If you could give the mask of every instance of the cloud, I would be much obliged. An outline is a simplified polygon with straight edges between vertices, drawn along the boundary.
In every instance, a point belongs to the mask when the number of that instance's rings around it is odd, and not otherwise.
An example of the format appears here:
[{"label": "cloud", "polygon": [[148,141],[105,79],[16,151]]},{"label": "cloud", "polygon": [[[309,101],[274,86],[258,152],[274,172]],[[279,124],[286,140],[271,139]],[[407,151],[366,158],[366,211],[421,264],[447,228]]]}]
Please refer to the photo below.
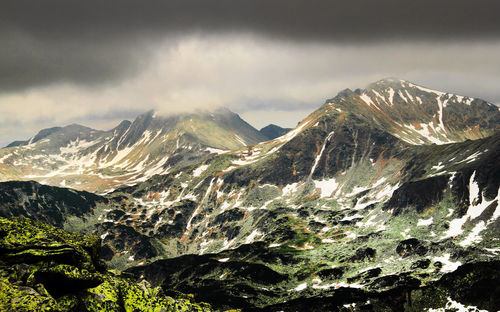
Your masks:
[{"label": "cloud", "polygon": [[295,0],[158,0],[142,1],[132,0],[112,1],[48,0],[44,1],[8,0],[3,2],[0,17],[0,92],[10,92],[63,83],[96,88],[123,81],[135,76],[150,64],[152,51],[156,50],[156,44],[166,39],[172,41],[193,34],[210,35],[251,34],[273,40],[296,42],[336,43],[340,44],[363,43],[377,44],[396,41],[421,40],[445,41],[496,40],[500,33],[500,19],[496,16],[500,9],[500,2],[496,0],[427,0],[411,1],[389,0],[353,0],[349,1],[313,0],[309,1]]},{"label": "cloud", "polygon": [[270,123],[291,127],[341,90],[347,88],[362,88],[374,81],[391,76],[409,80],[431,88],[471,96],[480,97],[491,102],[500,103],[500,95],[497,87],[500,83],[500,71],[496,65],[500,49],[500,41],[475,44],[467,42],[402,41],[376,44],[354,43],[350,44],[295,42],[267,39],[251,34],[231,34],[227,35],[195,35],[163,41],[151,54],[148,65],[135,75],[117,83],[109,83],[99,88],[82,88],[75,84],[61,83],[14,92],[0,94],[0,122],[1,128],[0,143],[27,138],[43,128],[75,122],[100,129],[109,129],[118,124],[121,119],[132,119],[142,112],[153,109],[166,113],[221,106],[225,106],[240,114],[257,128]]}]

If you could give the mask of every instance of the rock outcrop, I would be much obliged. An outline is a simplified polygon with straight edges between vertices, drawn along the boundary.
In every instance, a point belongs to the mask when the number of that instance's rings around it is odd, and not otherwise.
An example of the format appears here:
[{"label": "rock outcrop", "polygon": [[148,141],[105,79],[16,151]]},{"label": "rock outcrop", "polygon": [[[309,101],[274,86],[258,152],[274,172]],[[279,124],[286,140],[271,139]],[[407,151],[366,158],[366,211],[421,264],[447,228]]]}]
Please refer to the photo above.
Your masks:
[{"label": "rock outcrop", "polygon": [[99,258],[101,240],[96,236],[71,233],[55,227],[20,217],[10,219],[0,218],[0,311],[138,311],[212,311],[210,305],[193,303],[192,296],[177,294],[175,299],[165,295],[161,288],[152,288],[144,282],[138,283],[128,275],[113,271],[108,271]]}]

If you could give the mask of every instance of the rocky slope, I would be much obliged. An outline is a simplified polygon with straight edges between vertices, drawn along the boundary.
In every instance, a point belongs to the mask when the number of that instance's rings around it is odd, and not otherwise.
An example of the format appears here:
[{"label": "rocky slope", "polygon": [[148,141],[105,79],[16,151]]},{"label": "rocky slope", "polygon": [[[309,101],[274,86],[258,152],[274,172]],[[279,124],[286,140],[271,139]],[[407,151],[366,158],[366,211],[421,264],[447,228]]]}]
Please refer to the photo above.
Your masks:
[{"label": "rocky slope", "polygon": [[499,130],[500,114],[498,107],[483,100],[429,89],[406,81],[395,79],[385,79],[369,85],[365,90],[358,89],[354,91],[347,89],[341,92],[336,98],[326,101],[339,107],[373,120],[373,122],[397,137],[413,145],[430,144],[443,144],[487,137]]},{"label": "rocky slope", "polygon": [[[177,248],[170,248],[172,255],[216,251],[261,239],[270,232],[265,220],[273,220],[282,215],[291,214],[302,220],[327,240],[331,240],[323,228],[335,220],[341,225],[360,224],[354,228],[383,229],[390,220],[409,214],[430,224],[448,222],[455,218],[461,219],[469,209],[477,209],[479,214],[491,204],[495,206],[499,184],[497,164],[499,149],[499,134],[473,141],[442,145],[411,145],[355,110],[347,111],[343,109],[348,103],[342,92],[335,102],[330,101],[303,121],[297,128],[282,137],[244,149],[210,158],[198,165],[182,168],[168,175],[158,176],[136,186],[123,188],[118,191],[132,197],[133,206],[141,216],[135,227],[153,236],[168,239],[171,247],[175,247],[173,241],[178,240]],[[437,218],[429,209],[438,210],[436,205],[443,206],[446,214]],[[347,237],[353,238],[357,235],[347,227],[340,227]],[[457,221],[450,226],[464,225],[468,219],[464,218],[459,225]],[[448,205],[453,211],[445,210]]]},{"label": "rocky slope", "polygon": [[32,181],[11,181],[0,183],[0,217],[7,217],[20,216],[25,217],[72,231],[99,236],[107,241],[100,254],[102,259],[110,263],[113,268],[124,268],[134,261],[134,257],[139,261],[156,258],[160,254],[154,246],[160,244],[156,239],[142,234],[135,229],[130,223],[114,224],[115,220],[124,216],[133,217],[132,213],[126,213],[126,200],[118,196],[111,196],[105,197],[82,191],[45,185]]},{"label": "rocky slope", "polygon": [[[462,136],[472,125],[443,118],[446,132],[433,132],[436,136],[407,131],[389,126],[409,122],[418,115],[395,118],[399,109],[406,104],[396,102],[383,115],[366,114],[368,105],[360,96],[366,91],[343,91],[303,121],[296,129],[277,139],[208,159],[198,165],[183,168],[168,175],[158,176],[138,185],[120,189],[116,193],[129,198],[141,216],[133,226],[140,232],[158,239],[164,244],[164,254],[168,256],[217,253],[215,260],[232,261],[231,252],[223,251],[259,241],[264,242],[264,251],[272,254],[261,258],[260,253],[247,255],[249,271],[240,272],[241,261],[237,258],[235,264],[203,265],[200,272],[187,265],[185,277],[173,277],[181,289],[194,280],[193,287],[200,287],[199,296],[208,288],[219,294],[215,298],[236,297],[223,303],[250,309],[277,306],[284,300],[322,297],[339,289],[371,291],[394,291],[408,280],[417,285],[431,285],[464,264],[498,260],[500,165],[500,135],[494,131],[498,124],[498,108],[479,100],[453,105],[464,106],[469,116],[482,115],[484,129],[471,141]],[[420,98],[428,98],[434,108],[432,124],[440,124],[437,92],[430,92],[426,97],[418,92]],[[264,276],[275,276],[282,281],[258,282],[259,277],[248,273],[260,266]],[[431,141],[438,138],[449,143],[436,145]],[[116,221],[118,225],[131,219],[124,218]],[[241,293],[251,299],[242,300]]]},{"label": "rocky slope", "polygon": [[[443,262],[417,261],[407,270],[385,275],[381,268],[375,267],[357,272],[354,276],[349,277],[349,266],[366,258],[376,257],[368,252],[357,252],[356,257],[342,261],[340,265],[332,267],[325,262],[317,262],[317,258],[309,259],[310,253],[304,253],[288,248],[269,248],[262,241],[216,254],[196,255],[188,255],[176,258],[157,261],[149,265],[131,268],[128,272],[149,281],[154,285],[191,293],[198,299],[212,302],[216,308],[239,307],[246,311],[444,311],[444,308],[455,308],[461,311],[496,311],[500,305],[500,286],[500,260],[477,261],[459,266],[456,270],[440,274]],[[430,281],[422,282],[423,274]],[[328,285],[320,285],[323,280]]]},{"label": "rocky slope", "polygon": [[54,227],[22,218],[0,219],[0,310],[5,311],[169,311],[212,311],[210,304],[196,304],[189,296],[177,294],[177,299],[168,296],[159,288],[152,288],[144,282],[140,284],[126,275],[106,270],[99,258],[100,241],[97,237],[70,233]]},{"label": "rocky slope", "polygon": [[[257,308],[278,305],[283,301],[334,295],[340,287],[349,292],[358,289],[379,292],[434,283],[464,264],[499,259],[498,241],[500,209],[498,205],[500,135],[489,138],[456,144],[404,149],[399,156],[414,155],[404,160],[378,158],[379,164],[367,161],[365,172],[360,170],[360,163],[335,177],[307,177],[302,181],[280,186],[282,174],[278,172],[264,183],[248,178],[257,176],[255,167],[233,169],[238,179],[230,184],[231,173],[209,175],[204,182],[193,181],[192,186],[207,184],[200,192],[191,191],[203,201],[175,200],[189,194],[189,184],[176,194],[176,198],[164,198],[158,187],[164,187],[171,191],[176,188],[176,181],[167,179],[132,192],[143,205],[142,221],[150,216],[152,222],[140,221],[135,227],[164,242],[168,255],[218,252],[207,265],[180,258],[176,268],[186,272],[181,277],[167,272],[169,284],[184,289],[197,288],[200,298],[238,307]],[[242,256],[226,250],[257,241],[263,242],[262,251]],[[244,179],[249,179],[250,188],[245,188]],[[223,178],[229,191],[220,185]],[[151,269],[156,276],[163,270]],[[450,295],[451,301],[460,299]],[[172,205],[163,205],[170,200]]]},{"label": "rocky slope", "polygon": [[111,190],[119,185],[137,183],[157,174],[164,174],[191,163],[196,163],[208,156],[266,140],[267,138],[235,114],[226,109],[218,109],[213,111],[202,111],[190,114],[179,114],[166,117],[157,115],[152,111],[138,117],[134,122],[124,121],[114,129],[107,131],[99,131],[77,125],[47,129],[43,130],[28,141],[15,142],[0,150],[0,180],[35,180],[41,183],[103,193]]}]

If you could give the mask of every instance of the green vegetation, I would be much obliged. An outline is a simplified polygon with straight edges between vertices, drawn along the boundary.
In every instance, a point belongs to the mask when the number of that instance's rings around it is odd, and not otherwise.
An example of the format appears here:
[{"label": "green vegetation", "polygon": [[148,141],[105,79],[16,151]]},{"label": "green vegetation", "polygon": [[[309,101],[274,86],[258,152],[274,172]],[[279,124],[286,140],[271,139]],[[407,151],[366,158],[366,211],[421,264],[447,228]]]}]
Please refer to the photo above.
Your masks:
[{"label": "green vegetation", "polygon": [[24,218],[18,217],[9,219],[0,218],[0,286],[0,311],[122,311],[146,311],[150,312],[177,311],[212,311],[210,305],[203,303],[197,304],[188,296],[183,299],[174,299],[164,294],[161,288],[150,288],[146,282],[138,283],[129,276],[112,271],[107,271],[99,259],[100,239],[95,236],[71,233],[55,227]]}]

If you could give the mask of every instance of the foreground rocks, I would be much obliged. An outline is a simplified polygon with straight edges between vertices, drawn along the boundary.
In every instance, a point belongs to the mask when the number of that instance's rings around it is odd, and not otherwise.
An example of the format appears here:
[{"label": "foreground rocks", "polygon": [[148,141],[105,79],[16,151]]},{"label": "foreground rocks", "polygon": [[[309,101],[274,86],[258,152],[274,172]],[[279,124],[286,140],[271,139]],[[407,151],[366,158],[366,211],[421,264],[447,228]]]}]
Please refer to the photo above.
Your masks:
[{"label": "foreground rocks", "polygon": [[[441,274],[433,272],[440,269],[432,267],[428,271],[417,268],[385,275],[380,267],[366,270],[348,278],[350,267],[357,264],[358,258],[346,260],[342,266],[325,269],[322,265],[315,266],[304,262],[304,252],[275,248],[268,248],[262,243],[255,243],[217,254],[195,255],[188,255],[176,258],[160,260],[147,265],[128,269],[127,271],[150,282],[153,286],[160,286],[166,291],[174,290],[192,293],[197,300],[209,302],[214,308],[225,309],[232,307],[240,308],[244,311],[358,311],[455,311],[445,309],[458,305],[468,309],[462,311],[497,311],[500,307],[500,261],[494,259],[463,264],[452,272]],[[430,263],[423,260],[417,264],[422,267],[429,267]],[[294,268],[295,263],[300,263],[299,269]],[[402,245],[411,245],[404,241]]]},{"label": "foreground rocks", "polygon": [[98,237],[71,233],[55,227],[24,218],[0,219],[0,311],[198,311],[212,311],[210,305],[193,301],[191,296],[176,293],[175,299],[166,295],[160,287],[152,288],[145,282],[138,284],[130,276],[114,271],[108,271],[99,258],[101,240]]}]

